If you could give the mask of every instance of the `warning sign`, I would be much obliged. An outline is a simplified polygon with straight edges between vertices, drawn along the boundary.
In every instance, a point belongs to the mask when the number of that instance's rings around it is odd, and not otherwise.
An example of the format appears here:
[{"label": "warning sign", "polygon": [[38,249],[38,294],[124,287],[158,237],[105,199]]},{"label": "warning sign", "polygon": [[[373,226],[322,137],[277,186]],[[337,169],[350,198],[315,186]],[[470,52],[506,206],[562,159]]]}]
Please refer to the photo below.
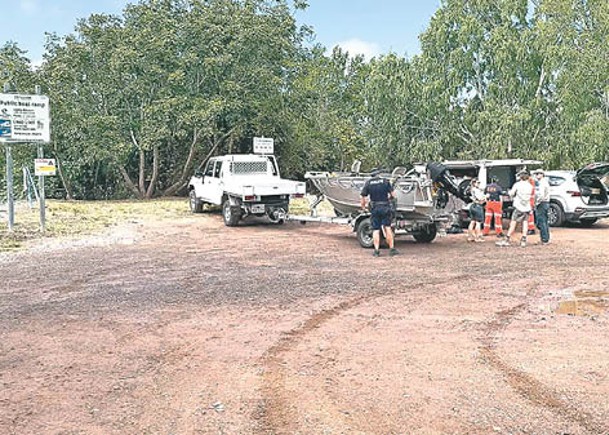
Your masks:
[{"label": "warning sign", "polygon": [[55,159],[35,159],[35,176],[56,176],[56,164]]}]

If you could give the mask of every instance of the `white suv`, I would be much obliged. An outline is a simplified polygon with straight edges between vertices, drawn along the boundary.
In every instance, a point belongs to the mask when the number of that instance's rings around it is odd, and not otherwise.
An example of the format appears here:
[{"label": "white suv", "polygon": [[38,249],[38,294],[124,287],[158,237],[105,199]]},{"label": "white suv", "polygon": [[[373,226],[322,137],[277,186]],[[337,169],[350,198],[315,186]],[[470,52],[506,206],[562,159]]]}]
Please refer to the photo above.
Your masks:
[{"label": "white suv", "polygon": [[567,222],[579,223],[585,226],[591,226],[599,219],[609,217],[609,162],[602,162],[598,163],[592,163],[576,171],[554,170],[545,172],[549,182],[551,199],[548,220],[550,226],[560,226]]}]

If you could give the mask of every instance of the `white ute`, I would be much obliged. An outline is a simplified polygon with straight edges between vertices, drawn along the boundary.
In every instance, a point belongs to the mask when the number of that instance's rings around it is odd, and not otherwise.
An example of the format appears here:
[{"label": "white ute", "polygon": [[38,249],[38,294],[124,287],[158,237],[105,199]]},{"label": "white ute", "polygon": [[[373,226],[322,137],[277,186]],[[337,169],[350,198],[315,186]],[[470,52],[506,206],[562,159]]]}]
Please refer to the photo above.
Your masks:
[{"label": "white ute", "polygon": [[205,204],[211,205],[222,206],[223,219],[226,226],[235,226],[239,221],[251,215],[258,216],[267,216],[273,223],[283,223],[284,219],[288,212],[289,198],[304,197],[306,188],[305,183],[280,178],[279,169],[275,157],[271,155],[247,154],[249,155],[228,155],[211,158],[203,171],[197,171],[189,183],[190,208],[193,213],[202,213]]}]

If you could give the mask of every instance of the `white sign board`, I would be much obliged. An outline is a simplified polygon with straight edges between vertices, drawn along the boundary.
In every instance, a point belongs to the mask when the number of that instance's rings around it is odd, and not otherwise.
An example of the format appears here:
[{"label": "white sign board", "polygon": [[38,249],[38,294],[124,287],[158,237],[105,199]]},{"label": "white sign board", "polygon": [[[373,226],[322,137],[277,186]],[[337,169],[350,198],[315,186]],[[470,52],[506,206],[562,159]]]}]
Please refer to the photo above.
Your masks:
[{"label": "white sign board", "polygon": [[56,176],[56,164],[55,159],[46,159],[35,159],[35,176]]},{"label": "white sign board", "polygon": [[39,95],[5,94],[0,94],[0,142],[41,142],[46,143],[50,142],[50,125],[49,102],[48,97]]},{"label": "white sign board", "polygon": [[268,154],[272,155],[274,152],[274,138],[254,137],[253,147],[254,153],[259,154]]}]

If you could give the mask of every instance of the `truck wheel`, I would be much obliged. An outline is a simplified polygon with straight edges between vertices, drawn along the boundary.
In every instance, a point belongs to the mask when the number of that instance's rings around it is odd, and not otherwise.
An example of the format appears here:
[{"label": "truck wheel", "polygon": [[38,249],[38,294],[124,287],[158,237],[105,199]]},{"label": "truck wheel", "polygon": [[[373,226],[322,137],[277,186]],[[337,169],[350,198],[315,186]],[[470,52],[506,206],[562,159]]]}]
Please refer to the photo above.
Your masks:
[{"label": "truck wheel", "polygon": [[223,218],[225,225],[230,227],[237,225],[240,219],[241,215],[240,208],[232,206],[228,198],[223,205]]},{"label": "truck wheel", "polygon": [[427,225],[421,230],[417,231],[413,233],[413,238],[419,243],[428,243],[432,242],[435,238],[437,234],[437,230],[436,225],[432,224],[431,225]]},{"label": "truck wheel", "polygon": [[565,215],[563,210],[559,203],[552,202],[549,204],[548,215],[548,225],[552,227],[558,227],[563,225],[565,221]]},{"label": "truck wheel", "polygon": [[196,193],[194,189],[191,189],[189,193],[189,201],[190,209],[192,213],[202,213],[203,211],[203,202],[196,197]]},{"label": "truck wheel", "polygon": [[358,241],[363,248],[368,249],[372,248],[374,246],[373,237],[373,232],[370,218],[366,218],[361,220],[357,226],[356,230],[356,234]]}]

